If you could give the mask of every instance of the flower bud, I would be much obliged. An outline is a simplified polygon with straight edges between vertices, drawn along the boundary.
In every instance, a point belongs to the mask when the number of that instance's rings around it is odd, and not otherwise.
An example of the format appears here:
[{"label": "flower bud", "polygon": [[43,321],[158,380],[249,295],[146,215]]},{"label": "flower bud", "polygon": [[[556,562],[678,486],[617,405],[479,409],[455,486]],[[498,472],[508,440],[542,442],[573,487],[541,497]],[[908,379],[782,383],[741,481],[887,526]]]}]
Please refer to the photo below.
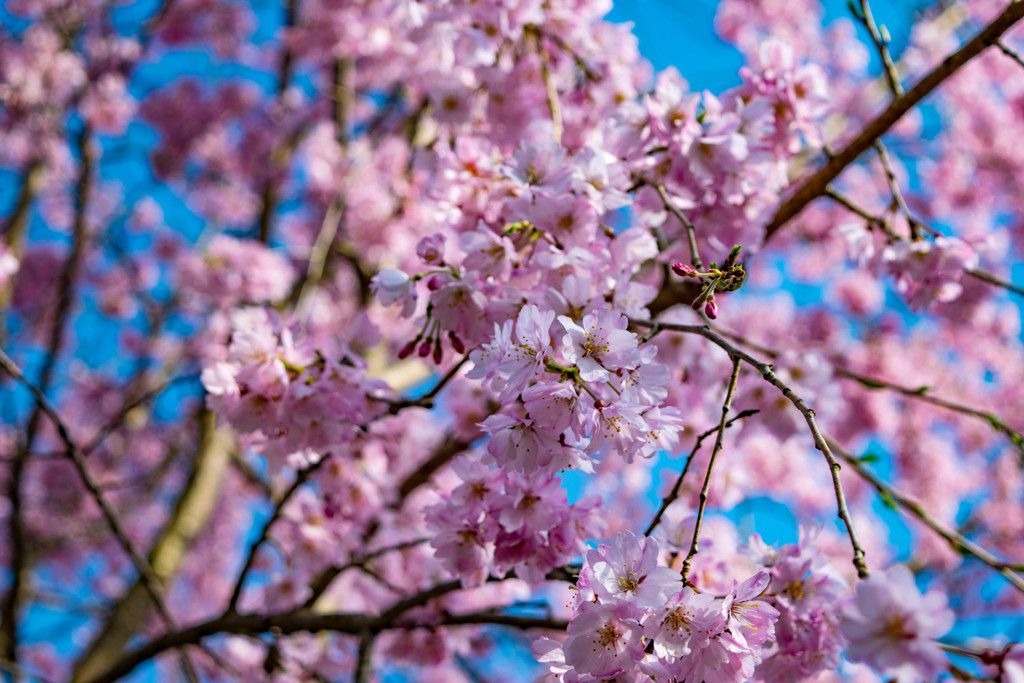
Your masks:
[{"label": "flower bud", "polygon": [[448,337],[453,349],[459,354],[463,354],[466,353],[466,348],[464,342],[456,335],[454,331],[448,331]]},{"label": "flower bud", "polygon": [[697,272],[692,266],[679,262],[671,265],[671,268],[674,273],[682,277],[697,277]]},{"label": "flower bud", "polygon": [[398,359],[403,360],[411,356],[415,349],[418,339],[413,339],[404,346],[401,349],[398,354]]},{"label": "flower bud", "polygon": [[713,296],[710,296],[707,301],[704,308],[705,314],[708,318],[713,320],[717,318],[717,313],[718,311],[716,302]]}]

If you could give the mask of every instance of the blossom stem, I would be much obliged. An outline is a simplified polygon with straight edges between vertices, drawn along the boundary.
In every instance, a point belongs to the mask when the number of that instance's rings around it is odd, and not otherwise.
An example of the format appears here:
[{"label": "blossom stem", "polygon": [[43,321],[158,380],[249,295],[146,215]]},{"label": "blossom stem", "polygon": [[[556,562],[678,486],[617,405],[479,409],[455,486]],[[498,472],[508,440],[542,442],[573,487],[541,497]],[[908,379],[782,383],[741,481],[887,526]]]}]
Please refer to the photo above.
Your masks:
[{"label": "blossom stem", "polygon": [[728,424],[728,416],[738,379],[742,360],[737,356],[730,354],[732,361],[732,370],[725,397],[722,407],[722,413],[715,441],[699,497],[699,502],[693,535],[688,553],[683,563],[681,571],[684,583],[688,581],[688,575],[692,561],[698,550],[698,541],[703,517],[706,506],[712,473],[716,458],[723,445],[724,434]]},{"label": "blossom stem", "polygon": [[946,527],[933,518],[918,504],[866,469],[861,461],[838,445],[835,441],[826,436],[828,442],[833,450],[865,480],[884,496],[894,502],[914,516],[949,543],[951,547],[959,553],[974,556],[1004,576],[1017,590],[1024,592],[1024,579],[1014,571],[1015,565],[1004,562],[985,549],[959,533]]},{"label": "blossom stem", "polygon": [[704,271],[704,266],[699,253],[695,235],[695,226],[687,218],[670,200],[663,184],[648,183],[656,190],[665,208],[671,212],[685,227],[691,256],[691,263],[697,271]]}]

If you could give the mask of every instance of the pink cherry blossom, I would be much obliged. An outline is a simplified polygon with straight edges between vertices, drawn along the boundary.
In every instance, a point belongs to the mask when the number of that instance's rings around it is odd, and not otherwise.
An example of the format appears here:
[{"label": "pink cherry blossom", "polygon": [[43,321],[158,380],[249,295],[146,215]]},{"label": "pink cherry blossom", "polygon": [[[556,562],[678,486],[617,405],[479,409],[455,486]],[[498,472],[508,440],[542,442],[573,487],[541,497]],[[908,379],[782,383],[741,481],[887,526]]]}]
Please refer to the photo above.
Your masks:
[{"label": "pink cherry blossom", "polygon": [[935,590],[922,595],[916,587],[912,573],[904,565],[896,565],[883,574],[877,573],[857,585],[856,602],[843,612],[840,625],[844,636],[848,639],[847,656],[853,661],[863,661],[884,674],[893,676],[902,683],[923,678],[934,678],[948,667],[948,661],[935,639],[945,634],[953,626],[954,614],[948,607],[945,596]]}]

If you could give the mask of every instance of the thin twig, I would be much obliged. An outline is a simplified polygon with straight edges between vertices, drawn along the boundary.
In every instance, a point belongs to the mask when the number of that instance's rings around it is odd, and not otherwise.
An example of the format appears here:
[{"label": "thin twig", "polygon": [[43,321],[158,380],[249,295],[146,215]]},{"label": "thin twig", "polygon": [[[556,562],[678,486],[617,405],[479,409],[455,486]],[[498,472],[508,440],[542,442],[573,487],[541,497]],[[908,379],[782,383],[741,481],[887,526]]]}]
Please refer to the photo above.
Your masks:
[{"label": "thin twig", "polygon": [[[274,174],[286,166],[295,144],[289,141],[274,150],[270,157],[270,167],[261,192],[261,210],[259,215],[257,232],[259,241],[264,244],[269,243],[271,223],[278,199],[274,179]],[[291,78],[292,67],[294,60],[290,43],[284,40],[277,76],[277,99],[279,104],[284,98]],[[295,26],[297,13],[297,0],[287,0],[285,11],[285,18],[282,28],[285,32]]]},{"label": "thin twig", "polygon": [[837,190],[832,185],[828,185],[825,190],[824,195],[865,220],[872,226],[877,226],[886,235],[890,242],[899,241],[904,239],[894,232],[888,222],[878,216],[872,214],[862,207],[856,204],[849,198]]},{"label": "thin twig", "polygon": [[757,369],[764,379],[781,391],[784,397],[800,411],[812,435],[816,448],[821,451],[829,466],[839,517],[844,523],[853,551],[853,563],[860,577],[865,578],[870,574],[864,559],[865,552],[861,544],[848,508],[839,474],[840,466],[836,460],[816,423],[814,411],[781,380],[775,373],[772,366],[761,361],[735,346],[705,325],[688,325],[629,318],[631,324],[643,327],[655,326],[663,330],[699,335],[710,341],[730,355],[732,359],[738,358]]},{"label": "thin twig", "polygon": [[967,274],[977,279],[997,286],[1003,288],[1020,296],[1024,296],[1024,288],[1006,280],[1001,279],[994,275],[986,271],[979,269],[973,269],[963,271]]},{"label": "thin twig", "polygon": [[271,515],[263,527],[260,536],[250,547],[242,569],[237,578],[225,613],[235,613],[245,581],[254,564],[258,551],[267,540],[272,526],[280,519],[286,505],[295,493],[331,456],[331,452],[327,452],[320,459],[298,471],[293,482],[275,504]]},{"label": "thin twig", "polygon": [[159,395],[171,386],[177,383],[197,379],[197,375],[189,374],[170,378],[165,380],[123,406],[117,415],[104,425],[88,443],[80,449],[84,457],[88,457],[112,433],[120,427],[131,411]]},{"label": "thin twig", "polygon": [[826,165],[802,182],[796,191],[782,203],[765,229],[765,241],[769,239],[814,200],[822,195],[829,184],[910,110],[962,67],[996,41],[1024,16],[1024,2],[1013,2],[973,38],[947,58],[903,95],[894,99],[886,109],[868,123],[857,136],[842,149],[836,152]]},{"label": "thin twig", "polygon": [[894,204],[907,221],[911,231],[911,236],[913,240],[921,239],[921,229],[924,228],[934,235],[938,232],[924,224],[913,216],[905,200],[885,145],[879,139],[874,142],[873,146],[877,153],[888,183]]},{"label": "thin twig", "polygon": [[830,438],[825,437],[832,449],[864,479],[884,496],[890,499],[923,522],[926,526],[941,536],[957,551],[974,556],[1001,574],[1019,591],[1024,592],[1024,580],[1012,570],[1019,565],[1004,562],[985,549],[959,533],[946,527],[932,517],[918,504],[866,469],[861,460],[855,457]]},{"label": "thin twig", "polygon": [[159,582],[146,560],[135,547],[114,510],[104,497],[96,482],[88,472],[83,455],[72,439],[62,419],[40,390],[27,379],[18,366],[0,349],[0,366],[33,394],[39,407],[49,418],[56,428],[59,436],[66,448],[66,455],[72,462],[84,486],[100,509],[110,529],[143,578],[145,586],[158,610],[168,625],[174,627],[174,621],[160,595]]},{"label": "thin twig", "polygon": [[[678,498],[682,484],[691,465],[704,440],[720,430],[720,426],[716,426],[699,435],[672,489],[664,498],[658,510],[643,535],[650,536],[661,520],[668,507]],[[759,409],[747,409],[729,419],[725,426],[727,428],[737,421],[758,413]]]},{"label": "thin twig", "polygon": [[1001,40],[997,40],[992,44],[996,47],[1020,66],[1024,68],[1024,61],[1019,54],[1008,47]]},{"label": "thin twig", "polygon": [[686,583],[693,559],[699,550],[698,543],[703,517],[707,502],[713,468],[718,454],[722,448],[724,435],[728,422],[728,416],[739,375],[742,360],[737,356],[730,354],[732,362],[732,370],[725,397],[722,406],[722,412],[715,442],[707,468],[703,484],[699,496],[699,501],[692,540],[688,553],[683,563],[681,572],[684,583]]},{"label": "thin twig", "polygon": [[695,226],[687,218],[671,201],[663,184],[647,183],[655,188],[665,208],[671,212],[684,226],[686,231],[691,257],[691,263],[695,269],[702,272],[705,268],[699,253],[695,235]]},{"label": "thin twig", "polygon": [[[86,212],[94,180],[94,172],[91,128],[85,125],[78,136],[81,157],[75,187],[75,199],[71,248],[57,286],[57,303],[48,346],[38,381],[38,395],[42,397],[49,391],[66,333],[66,323],[75,302],[74,286],[84,258],[87,236]],[[26,426],[24,448],[19,450],[10,471],[8,497],[10,504],[8,531],[10,540],[11,583],[0,607],[0,657],[17,662],[17,624],[22,582],[27,564],[22,498],[22,477],[26,460],[33,447],[43,415],[43,404],[37,401]]]},{"label": "thin twig", "polygon": [[900,82],[896,66],[893,61],[889,49],[889,41],[887,32],[883,36],[884,28],[879,28],[873,17],[868,0],[859,0],[860,11],[853,14],[864,24],[868,31],[882,62],[884,74],[890,89],[896,97],[902,96],[904,91]]},{"label": "thin twig", "polygon": [[[905,239],[892,231],[881,217],[872,214],[862,207],[856,204],[850,199],[830,186],[826,189],[824,196],[828,197],[853,213],[865,219],[871,224],[880,226],[891,241],[901,241]],[[1024,297],[1024,288],[1013,283],[1002,279],[982,269],[971,269],[962,271],[966,274],[985,282],[1005,289]],[[908,217],[908,220],[913,220],[917,225],[933,235],[939,234],[937,230],[922,222]]]},{"label": "thin twig", "polygon": [[919,401],[955,412],[983,420],[991,426],[994,430],[1003,434],[1016,446],[1018,450],[1024,451],[1024,435],[1012,429],[997,415],[930,395],[926,385],[915,389],[879,380],[839,367],[833,367],[836,375],[859,383],[866,388],[874,390],[888,390]]}]

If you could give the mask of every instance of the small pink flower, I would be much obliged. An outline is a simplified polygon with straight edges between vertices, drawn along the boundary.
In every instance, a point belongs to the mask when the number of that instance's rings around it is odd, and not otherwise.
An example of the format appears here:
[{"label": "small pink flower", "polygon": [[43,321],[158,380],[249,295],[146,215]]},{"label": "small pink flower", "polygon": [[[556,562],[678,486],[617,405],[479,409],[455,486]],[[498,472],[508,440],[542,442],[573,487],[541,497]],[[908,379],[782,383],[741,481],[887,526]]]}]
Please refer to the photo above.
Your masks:
[{"label": "small pink flower", "polygon": [[849,641],[846,654],[851,661],[866,663],[875,669],[904,683],[912,681],[934,679],[948,667],[948,661],[935,639],[949,631],[955,620],[954,613],[949,609],[945,595],[935,590],[922,595],[915,584],[913,575],[905,566],[896,565],[883,574],[876,573],[858,584],[855,604],[843,611],[839,629]]},{"label": "small pink flower", "polygon": [[636,334],[626,331],[627,320],[621,313],[608,309],[601,309],[585,316],[580,326],[566,316],[559,316],[559,320],[566,332],[562,340],[565,347],[563,354],[567,361],[577,366],[584,381],[602,381],[608,378],[610,370],[635,368],[639,362]]},{"label": "small pink flower", "polygon": [[602,545],[588,552],[587,559],[592,575],[590,586],[601,600],[621,599],[634,602],[640,606],[652,608],[661,606],[667,598],[682,586],[682,578],[679,573],[667,567],[657,567],[658,544],[655,539],[647,537],[638,538],[629,531],[616,534],[613,538],[610,546]]},{"label": "small pink flower", "polygon": [[383,269],[371,278],[371,289],[380,304],[387,306],[401,303],[403,307],[401,315],[406,318],[414,312],[416,304],[416,297],[415,284],[407,274],[399,270],[391,269]]},{"label": "small pink flower", "polygon": [[568,637],[563,646],[565,662],[581,673],[586,673],[598,678],[614,676],[631,669],[643,658],[642,630],[638,621],[636,606],[629,603],[598,604],[589,602],[583,604],[578,615],[568,625]]}]

